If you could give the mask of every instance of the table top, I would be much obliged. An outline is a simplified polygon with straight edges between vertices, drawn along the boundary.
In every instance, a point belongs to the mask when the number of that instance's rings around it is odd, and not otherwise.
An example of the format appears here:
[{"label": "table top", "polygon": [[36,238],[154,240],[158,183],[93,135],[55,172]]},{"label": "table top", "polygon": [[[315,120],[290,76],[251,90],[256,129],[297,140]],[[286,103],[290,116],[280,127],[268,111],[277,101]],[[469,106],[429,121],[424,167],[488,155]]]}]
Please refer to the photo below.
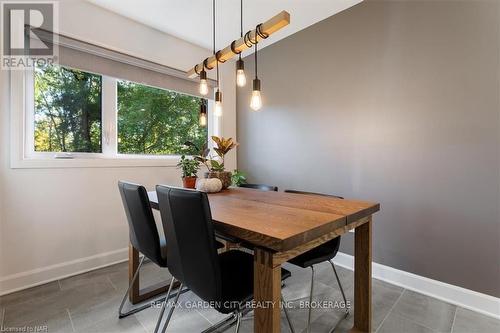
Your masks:
[{"label": "table top", "polygon": [[[209,194],[209,199],[212,216],[216,230],[245,241],[254,245],[263,247],[276,251],[286,251],[313,240],[339,228],[375,213],[380,210],[380,205],[376,203],[363,201],[340,199],[332,197],[278,192],[268,192],[245,188],[230,188],[222,192]],[[152,208],[158,209],[158,199],[155,191],[148,192]]]}]

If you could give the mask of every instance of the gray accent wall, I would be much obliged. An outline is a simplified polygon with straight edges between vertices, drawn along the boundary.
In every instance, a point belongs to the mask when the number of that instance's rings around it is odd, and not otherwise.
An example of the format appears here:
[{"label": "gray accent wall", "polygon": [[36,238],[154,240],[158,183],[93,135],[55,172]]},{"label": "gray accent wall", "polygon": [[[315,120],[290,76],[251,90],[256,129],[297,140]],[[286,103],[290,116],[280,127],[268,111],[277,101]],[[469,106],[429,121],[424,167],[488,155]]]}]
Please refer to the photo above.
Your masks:
[{"label": "gray accent wall", "polygon": [[[249,106],[251,82],[237,94],[238,163],[238,168],[247,172],[250,182],[261,182],[279,186],[280,190],[290,188],[336,194],[349,198],[372,200],[381,202],[381,210],[374,219],[373,243],[374,261],[391,267],[498,297],[500,293],[500,162],[499,76],[500,16],[500,1],[367,1],[314,25],[268,47],[259,52],[259,77],[262,81],[264,104],[262,112],[251,112]],[[352,254],[353,233],[343,237],[341,251]],[[245,59],[248,72],[253,74],[253,55]]]}]

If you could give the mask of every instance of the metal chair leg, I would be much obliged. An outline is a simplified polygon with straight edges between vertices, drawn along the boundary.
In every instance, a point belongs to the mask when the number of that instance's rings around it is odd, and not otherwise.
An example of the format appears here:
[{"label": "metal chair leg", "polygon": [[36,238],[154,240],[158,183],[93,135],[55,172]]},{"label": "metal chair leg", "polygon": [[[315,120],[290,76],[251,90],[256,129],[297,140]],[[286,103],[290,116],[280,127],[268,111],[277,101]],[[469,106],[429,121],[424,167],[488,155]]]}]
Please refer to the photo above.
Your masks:
[{"label": "metal chair leg", "polygon": [[285,304],[286,302],[285,303],[283,295],[281,292],[281,301],[283,305],[283,308],[287,321],[288,322],[291,333],[295,333],[293,326],[290,319],[288,311]]},{"label": "metal chair leg", "polygon": [[337,273],[334,263],[330,260],[329,261],[331,265],[336,279],[338,284],[344,301],[344,305],[346,306],[346,313],[349,313],[349,309],[347,307],[347,301],[344,290],[342,286],[341,282]]},{"label": "metal chair leg", "polygon": [[[168,291],[164,302],[163,302],[158,320],[155,328],[154,333],[157,333],[161,323],[164,313],[166,306],[169,300],[172,289],[175,282],[175,278],[172,276]],[[179,287],[177,294],[178,296],[179,294],[181,289]]]},{"label": "metal chair leg", "polygon": [[239,333],[239,331],[241,320],[242,315],[241,312],[238,312],[237,317],[237,321],[236,326],[235,333]]},{"label": "metal chair leg", "polygon": [[145,256],[143,256],[140,261],[138,266],[136,272],[135,272],[131,282],[128,287],[126,292],[122,300],[118,310],[119,317],[120,319],[130,315],[138,312],[142,310],[150,307],[149,303],[144,305],[140,307],[135,308],[126,312],[122,312],[125,303],[128,295],[139,274],[140,269],[145,259]]},{"label": "metal chair leg", "polygon": [[210,327],[203,331],[201,332],[203,333],[222,332],[224,331],[235,324],[237,320],[237,313],[235,312],[230,315],[219,322]]},{"label": "metal chair leg", "polygon": [[[175,307],[178,301],[183,285],[182,282],[180,285],[176,296],[174,302],[169,310],[165,323],[162,330],[162,333],[165,333],[170,320],[173,313],[175,309]],[[168,296],[167,299],[168,301]]]},{"label": "metal chair leg", "polygon": [[309,301],[309,308],[307,326],[307,333],[311,332],[310,331],[310,327],[312,308],[313,289],[314,285],[314,268],[315,267],[311,266],[311,273],[312,271],[311,278],[310,296]]}]

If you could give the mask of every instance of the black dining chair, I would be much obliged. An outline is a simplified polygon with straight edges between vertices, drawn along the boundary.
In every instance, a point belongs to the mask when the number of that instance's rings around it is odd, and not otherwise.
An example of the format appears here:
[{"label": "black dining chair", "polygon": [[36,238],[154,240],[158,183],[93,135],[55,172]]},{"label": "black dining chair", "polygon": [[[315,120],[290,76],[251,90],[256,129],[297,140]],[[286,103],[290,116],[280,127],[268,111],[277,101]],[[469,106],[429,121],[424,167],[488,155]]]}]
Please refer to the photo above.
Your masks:
[{"label": "black dining chair", "polygon": [[[160,237],[156,225],[150,204],[146,189],[140,185],[123,181],[119,181],[118,185],[129,227],[129,234],[131,245],[143,255],[119,307],[119,318],[123,318],[130,315],[151,307],[149,303],[125,312],[122,311],[131,288],[138,276],[145,259],[146,258],[160,267],[165,268],[167,267],[166,243],[164,238]],[[223,247],[223,243],[217,242],[215,247],[219,248]],[[179,287],[177,294],[181,289]]]},{"label": "black dining chair", "polygon": [[[339,236],[331,240],[296,257],[288,261],[290,263],[303,268],[311,268],[311,280],[309,304],[312,302],[314,283],[314,265],[327,261],[330,263],[335,277],[339,286],[345,306],[347,302],[345,294],[334,264],[332,260],[337,254],[339,249],[341,236]],[[340,199],[344,199],[343,197],[319,193],[293,190],[286,190],[283,192],[289,193],[306,195],[325,196]],[[311,312],[312,308],[309,306],[307,326],[307,332],[310,332]],[[345,316],[349,315],[349,310],[346,306],[346,312]]]},{"label": "black dining chair", "polygon": [[122,312],[127,296],[138,275],[145,258],[147,258],[157,265],[163,268],[167,268],[166,244],[164,239],[160,238],[155,222],[146,189],[140,185],[122,181],[119,181],[118,185],[128,223],[130,241],[133,247],[143,254],[132,280],[123,298],[119,307],[119,318],[122,318],[152,306],[149,304],[136,308],[126,312]]},{"label": "black dining chair", "polygon": [[239,187],[255,189],[263,191],[278,191],[278,187],[264,184],[251,184],[245,183],[247,184],[243,184],[239,185]]},{"label": "black dining chair", "polygon": [[[236,250],[228,251],[218,254],[214,247],[215,237],[210,207],[207,194],[198,191],[158,185],[156,188],[162,221],[167,239],[167,257],[172,278],[167,299],[173,284],[177,280],[203,300],[212,304],[217,311],[226,314],[231,314],[229,322],[227,319],[205,331],[210,332],[220,329],[236,322],[236,332],[239,331],[242,314],[245,310],[245,304],[253,299],[254,258],[251,254]],[[178,300],[178,293],[176,299],[170,306],[162,331],[166,331]],[[291,276],[289,271],[282,269],[282,280]],[[291,329],[293,330],[285,307],[283,307]],[[165,308],[163,308],[159,316],[163,316]]]}]

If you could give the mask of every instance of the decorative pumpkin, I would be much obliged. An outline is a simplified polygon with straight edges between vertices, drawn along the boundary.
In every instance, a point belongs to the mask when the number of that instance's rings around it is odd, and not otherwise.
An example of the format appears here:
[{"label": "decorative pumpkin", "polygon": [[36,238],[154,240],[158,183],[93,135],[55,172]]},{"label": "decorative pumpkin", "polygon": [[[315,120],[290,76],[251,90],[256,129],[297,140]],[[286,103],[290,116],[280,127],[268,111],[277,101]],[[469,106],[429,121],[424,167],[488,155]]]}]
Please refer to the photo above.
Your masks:
[{"label": "decorative pumpkin", "polygon": [[221,180],[222,184],[222,189],[226,189],[231,185],[232,181],[231,179],[232,173],[228,171],[211,171],[205,173],[205,178],[217,178]]},{"label": "decorative pumpkin", "polygon": [[221,191],[222,187],[222,183],[220,179],[216,178],[209,178],[205,179],[198,179],[196,185],[196,189],[200,191],[209,193],[213,193]]}]

